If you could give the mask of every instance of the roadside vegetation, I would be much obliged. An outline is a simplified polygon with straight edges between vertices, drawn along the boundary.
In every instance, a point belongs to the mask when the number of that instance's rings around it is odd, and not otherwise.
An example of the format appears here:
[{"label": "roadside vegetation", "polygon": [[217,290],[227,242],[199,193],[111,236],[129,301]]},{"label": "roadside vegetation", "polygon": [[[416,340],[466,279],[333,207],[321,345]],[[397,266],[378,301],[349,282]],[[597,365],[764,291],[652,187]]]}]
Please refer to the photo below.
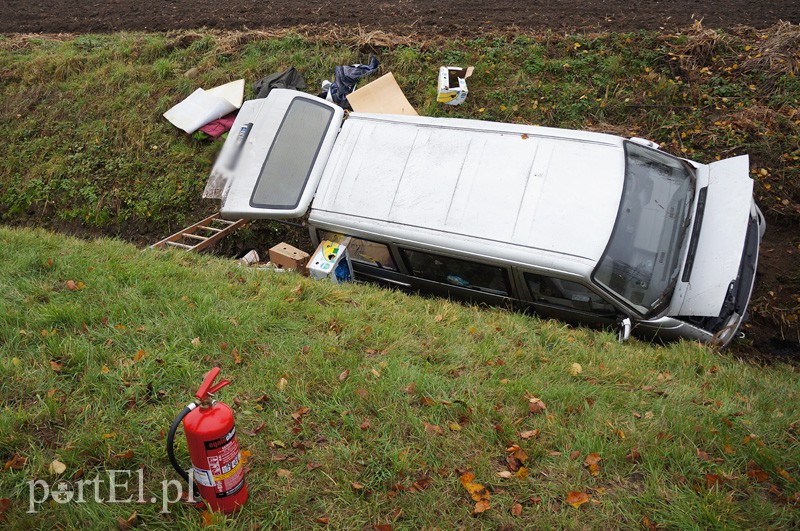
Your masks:
[{"label": "roadside vegetation", "polygon": [[[201,199],[202,189],[221,143],[196,140],[171,125],[160,115],[199,86],[207,88],[242,77],[249,82],[245,97],[252,97],[251,82],[294,65],[306,78],[311,93],[341,64],[368,61],[370,53],[380,58],[384,71],[392,71],[412,104],[422,115],[463,117],[589,129],[656,140],[669,152],[705,162],[746,153],[750,155],[757,202],[765,212],[777,252],[762,255],[763,264],[777,255],[775,267],[752,303],[753,313],[793,347],[800,341],[800,270],[795,233],[800,221],[800,28],[784,23],[763,31],[743,29],[729,34],[704,28],[699,24],[675,35],[649,32],[592,35],[511,34],[464,40],[405,37],[376,32],[348,34],[303,28],[275,33],[186,31],[165,34],[121,33],[106,35],[0,35],[0,223],[41,226],[80,235],[113,235],[141,244],[154,242],[215,210],[215,204]],[[462,106],[452,107],[436,103],[435,82],[439,65],[474,65],[477,71],[469,80],[470,95]],[[284,229],[262,223],[237,237],[244,247],[275,243],[287,237]]]},{"label": "roadside vegetation", "polygon": [[[293,274],[247,269],[229,260],[177,252],[142,251],[129,244],[110,240],[83,241],[38,230],[1,228],[0,257],[0,405],[0,519],[10,528],[146,525],[151,528],[252,527],[315,528],[455,528],[793,528],[800,525],[800,383],[796,366],[776,363],[762,368],[687,342],[660,347],[635,341],[619,345],[611,333],[591,331],[502,310],[467,306],[359,285],[338,286]],[[178,478],[166,459],[164,434],[174,416],[191,398],[206,371],[217,364],[233,382],[219,397],[234,409],[252,498],[239,515],[228,519],[176,503],[161,515],[161,480]],[[101,497],[108,497],[107,469],[135,471],[117,498],[138,497],[137,470],[143,470],[145,500],[155,496],[157,503],[41,503],[29,514],[29,480],[76,482],[102,474]],[[181,436],[177,455],[189,463]]]},{"label": "roadside vegetation", "polygon": [[[232,261],[181,253],[146,252],[115,239],[79,240],[19,226],[36,226],[86,236],[116,236],[139,244],[152,242],[216,209],[200,196],[220,143],[192,139],[160,115],[198,87],[211,87],[242,77],[249,83],[294,65],[314,91],[338,66],[380,57],[420,114],[584,128],[656,140],[666,151],[705,162],[748,152],[758,201],[771,226],[792,234],[800,223],[800,30],[786,23],[764,31],[715,32],[698,25],[679,34],[501,35],[465,41],[418,39],[375,32],[353,35],[306,32],[198,32],[0,36],[0,329],[0,524],[18,528],[98,526],[219,527],[354,528],[514,527],[595,528],[791,528],[800,526],[800,385],[797,364],[757,365],[689,343],[656,346],[634,341],[620,346],[612,335],[509,312],[411,296],[363,285],[335,286],[294,275],[241,268]],[[161,480],[177,478],[166,458],[163,433],[214,364],[233,381],[220,398],[233,407],[247,464],[252,501],[232,520],[177,504],[161,515]],[[77,482],[113,470],[140,470],[157,504],[43,503],[28,515],[28,480]],[[787,330],[800,331],[800,264],[789,256],[771,286],[754,299],[753,312]],[[476,66],[466,103],[456,108],[435,103],[435,73],[444,64]]]}]

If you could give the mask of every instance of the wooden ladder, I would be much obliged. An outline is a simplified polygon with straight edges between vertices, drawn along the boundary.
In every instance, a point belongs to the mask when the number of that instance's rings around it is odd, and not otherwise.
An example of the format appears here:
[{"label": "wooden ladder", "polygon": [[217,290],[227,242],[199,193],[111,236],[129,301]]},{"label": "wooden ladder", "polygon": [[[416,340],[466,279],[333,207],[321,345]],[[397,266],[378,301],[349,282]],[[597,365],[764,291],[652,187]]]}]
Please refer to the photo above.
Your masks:
[{"label": "wooden ladder", "polygon": [[223,238],[232,232],[246,224],[248,220],[242,219],[231,221],[220,218],[220,213],[215,213],[210,216],[150,246],[150,248],[164,248],[169,246],[197,252],[201,251]]}]

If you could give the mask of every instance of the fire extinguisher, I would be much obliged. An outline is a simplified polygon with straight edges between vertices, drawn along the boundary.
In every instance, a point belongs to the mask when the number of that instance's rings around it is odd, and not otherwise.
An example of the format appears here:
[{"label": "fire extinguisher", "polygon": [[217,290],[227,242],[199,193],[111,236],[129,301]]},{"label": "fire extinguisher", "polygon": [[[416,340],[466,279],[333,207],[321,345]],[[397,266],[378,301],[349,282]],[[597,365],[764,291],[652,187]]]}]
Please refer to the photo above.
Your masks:
[{"label": "fire extinguisher", "polygon": [[[234,423],[233,413],[228,406],[214,399],[214,394],[231,382],[225,379],[213,384],[220,372],[220,368],[216,367],[208,372],[202,384],[195,395],[196,400],[185,407],[172,423],[167,438],[167,453],[172,465],[181,477],[189,483],[195,494],[199,492],[200,496],[210,509],[227,513],[235,512],[247,501],[248,493],[245,481],[243,465]],[[182,420],[192,465],[190,480],[189,472],[178,463],[174,454],[174,435]]]}]

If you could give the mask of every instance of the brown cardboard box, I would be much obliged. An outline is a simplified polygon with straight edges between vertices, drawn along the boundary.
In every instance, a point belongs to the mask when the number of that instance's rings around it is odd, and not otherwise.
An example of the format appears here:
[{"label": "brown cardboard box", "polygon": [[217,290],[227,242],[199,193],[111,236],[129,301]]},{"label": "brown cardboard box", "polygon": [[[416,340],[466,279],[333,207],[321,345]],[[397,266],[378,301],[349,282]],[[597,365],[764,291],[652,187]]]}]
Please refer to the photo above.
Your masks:
[{"label": "brown cardboard box", "polygon": [[281,243],[269,249],[269,259],[273,266],[280,269],[297,270],[307,275],[306,269],[306,265],[309,259],[310,255],[305,252],[285,243]]}]

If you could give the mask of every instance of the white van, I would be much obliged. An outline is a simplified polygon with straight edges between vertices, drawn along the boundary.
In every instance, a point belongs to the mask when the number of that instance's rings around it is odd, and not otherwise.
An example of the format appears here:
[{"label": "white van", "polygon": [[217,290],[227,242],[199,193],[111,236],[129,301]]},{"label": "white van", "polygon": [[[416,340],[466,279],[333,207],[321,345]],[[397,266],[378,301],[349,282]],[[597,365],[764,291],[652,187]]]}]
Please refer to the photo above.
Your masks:
[{"label": "white van", "polygon": [[308,217],[312,240],[352,238],[349,249],[356,277],[410,290],[499,305],[528,308],[541,315],[589,325],[614,326],[627,321],[640,336],[667,339],[689,338],[725,346],[739,332],[753,288],[760,241],[766,228],[763,217],[753,200],[747,155],[704,165],[667,155],[649,141],[588,132],[473,120],[351,113],[343,123],[343,109],[298,91],[275,89],[268,98],[245,102],[214,167],[204,196],[221,199],[221,214],[228,219]]}]

